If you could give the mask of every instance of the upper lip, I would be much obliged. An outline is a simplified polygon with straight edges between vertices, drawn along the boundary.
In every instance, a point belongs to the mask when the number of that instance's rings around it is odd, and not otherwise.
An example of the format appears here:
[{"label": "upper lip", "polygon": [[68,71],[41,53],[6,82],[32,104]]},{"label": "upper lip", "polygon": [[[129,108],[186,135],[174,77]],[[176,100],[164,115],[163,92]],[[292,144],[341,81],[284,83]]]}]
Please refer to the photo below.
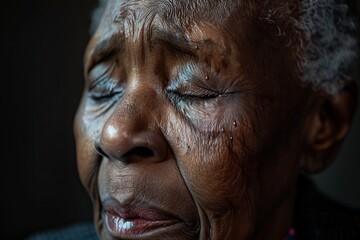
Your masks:
[{"label": "upper lip", "polygon": [[126,220],[137,219],[142,219],[148,221],[162,221],[175,220],[179,220],[177,217],[170,213],[165,210],[159,208],[150,204],[139,201],[128,201],[125,203],[121,203],[117,200],[113,198],[107,198],[102,201],[103,210],[111,214],[119,217]]}]

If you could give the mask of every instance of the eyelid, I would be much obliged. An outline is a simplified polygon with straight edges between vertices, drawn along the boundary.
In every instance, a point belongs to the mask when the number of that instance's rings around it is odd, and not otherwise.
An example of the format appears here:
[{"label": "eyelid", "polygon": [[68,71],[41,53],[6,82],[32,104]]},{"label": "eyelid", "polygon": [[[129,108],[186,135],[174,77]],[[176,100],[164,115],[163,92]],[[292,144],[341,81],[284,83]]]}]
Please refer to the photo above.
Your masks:
[{"label": "eyelid", "polygon": [[113,75],[114,65],[104,64],[99,64],[93,68],[90,72],[87,80],[88,82],[88,95],[93,101],[98,102],[107,101],[111,99],[115,99],[116,96],[120,97],[124,91],[123,86]]},{"label": "eyelid", "polygon": [[98,66],[99,65],[106,64],[113,61],[117,61],[114,59],[113,60],[114,54],[115,56],[114,52],[111,52],[107,54],[109,55],[99,56],[100,55],[93,56],[95,55],[91,56],[90,62],[87,68],[86,73],[86,74],[90,74],[92,70]]},{"label": "eyelid", "polygon": [[[91,75],[90,77],[89,75],[89,86],[88,90],[90,91],[94,89],[97,86],[107,80],[105,79],[110,77],[109,76],[110,68],[106,68],[105,71],[100,74],[92,79]],[[91,70],[89,74],[90,76],[91,72]]]},{"label": "eyelid", "polygon": [[188,83],[186,84],[185,84],[168,89],[168,93],[171,94],[175,95],[183,99],[191,100],[202,99],[206,99],[215,98],[221,95],[222,95],[222,93],[203,87],[197,85],[192,83]]},{"label": "eyelid", "polygon": [[182,94],[184,95],[195,96],[202,96],[215,95],[219,95],[220,93],[216,91],[191,83],[190,83],[187,85],[181,86],[177,91]]},{"label": "eyelid", "polygon": [[87,82],[88,80],[89,86],[89,90],[90,90],[99,83],[103,81],[104,78],[112,78],[115,71],[117,67],[117,66],[116,62],[101,62],[99,63],[94,65],[89,72],[86,77]]},{"label": "eyelid", "polygon": [[100,82],[96,85],[95,85],[93,89],[88,91],[88,96],[93,100],[96,102],[110,101],[119,99],[122,95],[124,93],[124,89],[123,88],[119,83],[114,81],[110,78],[107,78],[103,80],[105,81]]}]

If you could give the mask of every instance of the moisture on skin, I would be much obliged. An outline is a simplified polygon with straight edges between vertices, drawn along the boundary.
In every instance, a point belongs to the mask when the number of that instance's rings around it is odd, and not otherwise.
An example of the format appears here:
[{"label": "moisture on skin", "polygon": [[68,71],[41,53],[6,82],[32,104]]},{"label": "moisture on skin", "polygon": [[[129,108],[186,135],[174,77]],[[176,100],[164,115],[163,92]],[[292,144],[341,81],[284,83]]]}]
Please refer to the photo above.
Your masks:
[{"label": "moisture on skin", "polygon": [[[213,239],[282,239],[293,223],[293,209],[296,196],[296,180],[302,168],[310,168],[303,159],[312,159],[307,150],[314,128],[314,120],[325,97],[296,81],[297,71],[295,61],[290,57],[294,47],[283,47],[291,36],[290,29],[286,37],[277,36],[276,27],[265,25],[259,17],[265,11],[257,1],[126,1],[110,0],[98,28],[88,46],[85,56],[85,91],[75,119],[74,129],[76,140],[79,174],[94,203],[95,222],[99,236],[103,239],[116,239],[107,228],[104,212],[107,204],[120,209],[132,206],[142,208],[155,208],[167,213],[176,221],[173,225],[135,236],[130,239]],[[133,225],[127,222],[126,229]]]}]

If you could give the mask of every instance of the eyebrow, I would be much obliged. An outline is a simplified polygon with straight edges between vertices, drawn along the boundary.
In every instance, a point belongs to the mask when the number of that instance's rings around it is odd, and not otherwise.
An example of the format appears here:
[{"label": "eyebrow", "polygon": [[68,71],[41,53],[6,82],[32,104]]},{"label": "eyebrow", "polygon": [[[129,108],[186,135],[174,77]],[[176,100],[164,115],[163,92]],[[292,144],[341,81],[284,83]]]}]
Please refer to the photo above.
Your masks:
[{"label": "eyebrow", "polygon": [[111,36],[100,40],[100,42],[96,44],[96,46],[92,49],[90,55],[89,53],[90,64],[90,68],[100,62],[105,61],[112,58],[112,57],[121,53],[124,49],[125,38],[123,33],[122,32],[118,32],[111,35]]},{"label": "eyebrow", "polygon": [[177,53],[181,53],[192,56],[192,57],[196,57],[195,47],[197,44],[191,41],[183,35],[179,34],[175,34],[171,32],[162,29],[156,28],[154,29],[153,29],[150,41],[151,46],[154,46],[160,43],[166,46],[171,50],[173,50]]}]

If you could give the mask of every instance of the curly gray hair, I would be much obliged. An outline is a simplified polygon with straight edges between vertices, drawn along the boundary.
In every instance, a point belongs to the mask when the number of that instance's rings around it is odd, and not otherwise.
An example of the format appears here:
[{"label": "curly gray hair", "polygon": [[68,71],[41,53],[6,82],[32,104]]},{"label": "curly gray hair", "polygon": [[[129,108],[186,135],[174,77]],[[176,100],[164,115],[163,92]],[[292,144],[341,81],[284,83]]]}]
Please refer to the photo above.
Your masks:
[{"label": "curly gray hair", "polygon": [[297,58],[302,80],[313,85],[317,89],[321,89],[330,94],[335,94],[341,89],[344,83],[352,78],[352,67],[357,54],[356,24],[349,11],[349,4],[343,1],[329,0],[305,0],[301,2],[300,13],[300,17],[294,21],[294,26],[302,32],[302,44],[300,44]]}]

